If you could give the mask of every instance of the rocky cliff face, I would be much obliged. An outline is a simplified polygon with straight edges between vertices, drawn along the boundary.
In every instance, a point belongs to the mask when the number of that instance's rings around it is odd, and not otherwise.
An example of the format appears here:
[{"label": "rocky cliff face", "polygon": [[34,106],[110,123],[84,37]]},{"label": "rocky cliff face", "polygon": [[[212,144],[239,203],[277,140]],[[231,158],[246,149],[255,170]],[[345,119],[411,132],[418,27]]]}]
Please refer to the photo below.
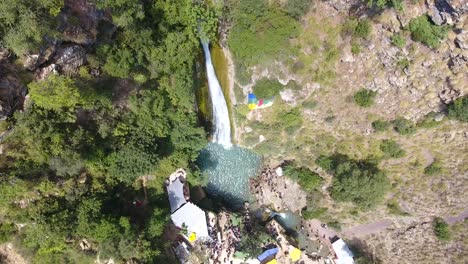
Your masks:
[{"label": "rocky cliff face", "polygon": [[22,109],[24,101],[26,94],[26,88],[19,79],[13,66],[7,64],[8,52],[4,50],[0,50],[0,55],[3,54],[0,59],[0,122],[4,120],[13,113],[16,109]]}]

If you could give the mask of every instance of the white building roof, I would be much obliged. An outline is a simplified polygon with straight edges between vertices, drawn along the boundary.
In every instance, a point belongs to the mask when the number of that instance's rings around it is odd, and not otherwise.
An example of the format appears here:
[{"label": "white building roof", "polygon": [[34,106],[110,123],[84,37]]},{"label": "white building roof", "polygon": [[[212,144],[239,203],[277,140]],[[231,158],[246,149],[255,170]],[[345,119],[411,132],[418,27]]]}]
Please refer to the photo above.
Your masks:
[{"label": "white building roof", "polygon": [[183,191],[185,185],[181,182],[179,177],[175,177],[175,178],[171,180],[170,184],[166,186],[167,191],[171,209],[171,213],[172,213],[178,209],[184,204],[186,203],[186,202]]},{"label": "white building roof", "polygon": [[193,232],[195,233],[198,239],[204,239],[209,237],[206,219],[206,215],[204,211],[195,205],[190,202],[185,204],[171,215],[172,222],[178,227],[183,228],[184,223],[187,229],[187,234],[183,235],[187,236]]},{"label": "white building roof", "polygon": [[342,239],[339,239],[333,243],[332,244],[333,250],[335,251],[337,258],[335,262],[338,264],[354,264],[353,255],[353,254],[349,248],[346,244]]}]

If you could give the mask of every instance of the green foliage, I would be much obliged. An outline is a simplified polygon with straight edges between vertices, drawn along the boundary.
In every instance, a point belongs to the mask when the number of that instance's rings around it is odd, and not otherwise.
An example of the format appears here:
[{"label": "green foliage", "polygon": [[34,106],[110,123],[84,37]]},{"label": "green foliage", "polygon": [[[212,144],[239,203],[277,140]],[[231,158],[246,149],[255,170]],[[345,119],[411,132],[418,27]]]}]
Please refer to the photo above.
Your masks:
[{"label": "green foliage", "polygon": [[410,63],[410,62],[407,58],[403,58],[401,59],[397,62],[397,66],[402,70],[403,70],[409,67]]},{"label": "green foliage", "polygon": [[406,38],[400,33],[395,33],[395,34],[391,36],[391,44],[399,48],[403,48],[406,44]]},{"label": "green foliage", "polygon": [[372,122],[372,126],[376,132],[382,132],[386,130],[390,127],[390,123],[388,121],[382,120],[377,120]]},{"label": "green foliage", "polygon": [[355,103],[360,106],[363,107],[369,107],[373,105],[374,103],[374,99],[378,93],[373,91],[365,89],[361,89],[355,93],[353,97]]},{"label": "green foliage", "polygon": [[400,134],[405,135],[410,135],[415,133],[416,132],[416,128],[413,123],[409,120],[402,118],[398,118],[394,120],[393,119],[392,123],[394,130]]},{"label": "green foliage", "polygon": [[451,235],[449,226],[448,225],[442,218],[438,217],[434,219],[433,226],[434,232],[438,239],[442,241],[447,241],[451,239]]},{"label": "green foliage", "polygon": [[344,24],[341,30],[343,35],[351,35],[353,38],[358,39],[368,39],[372,30],[372,28],[369,20],[367,19],[358,20],[352,19],[348,19]]},{"label": "green foliage", "polygon": [[367,39],[369,36],[371,32],[372,28],[369,20],[367,19],[363,19],[357,22],[356,27],[355,27],[353,32],[353,36],[358,38]]},{"label": "green foliage", "polygon": [[376,7],[380,8],[392,7],[399,11],[402,11],[403,9],[403,0],[366,0],[369,7],[378,6]]},{"label": "green foliage", "polygon": [[240,251],[246,254],[251,257],[254,257],[260,255],[263,251],[261,246],[258,245],[266,244],[270,237],[267,235],[266,231],[263,226],[258,225],[254,225],[253,230],[249,232],[248,233],[245,229],[241,238],[239,250]]},{"label": "green foliage", "polygon": [[351,45],[351,50],[352,54],[356,54],[355,55],[360,53],[361,51],[361,46],[357,43],[353,42]]},{"label": "green foliage", "polygon": [[459,98],[454,101],[448,105],[448,116],[451,118],[464,122],[468,122],[468,96],[464,96],[464,97]]},{"label": "green foliage", "polygon": [[438,26],[432,23],[427,15],[423,15],[418,17],[411,20],[408,27],[411,32],[412,39],[416,41],[420,42],[432,48],[438,47],[441,41],[446,38],[449,28],[446,26]]},{"label": "green foliage", "polygon": [[312,4],[312,1],[308,0],[289,0],[286,2],[285,9],[286,13],[296,19],[299,19],[309,11]]},{"label": "green foliage", "polygon": [[319,208],[314,208],[309,210],[309,209],[302,212],[302,215],[305,220],[316,219],[323,215],[324,214],[328,211],[328,208],[322,207],[317,207]]},{"label": "green foliage", "polygon": [[397,200],[395,199],[391,199],[387,204],[387,208],[390,214],[406,216],[409,215],[408,213],[403,211],[400,206]]},{"label": "green foliage", "polygon": [[399,158],[404,157],[406,153],[405,152],[398,143],[392,140],[385,139],[384,141],[383,139],[380,145],[380,149],[385,153],[385,156],[393,158]]},{"label": "green foliage", "polygon": [[232,8],[233,26],[228,37],[228,44],[237,62],[247,66],[251,66],[268,60],[272,60],[288,53],[289,39],[297,36],[299,24],[295,19],[282,12],[281,10],[273,6],[269,6],[265,0],[240,0],[234,4]]},{"label": "green foliage", "polygon": [[[199,36],[196,19],[204,18],[202,28],[212,38],[217,24],[216,12],[203,5],[197,6],[191,1],[160,1],[154,2],[120,0],[100,1],[96,3],[111,13],[118,28],[112,36],[103,37],[95,49],[88,50],[92,68],[101,67],[105,72],[97,78],[90,74],[88,67],[81,67],[79,76],[68,77],[52,75],[44,81],[33,82],[28,85],[33,104],[26,106],[24,111],[15,113],[9,122],[14,128],[2,143],[6,151],[0,160],[0,171],[7,173],[0,181],[0,209],[7,217],[0,228],[0,238],[5,239],[13,234],[21,249],[30,252],[32,263],[87,263],[96,258],[97,251],[102,259],[112,257],[117,262],[170,263],[160,252],[167,252],[167,242],[161,237],[169,215],[166,195],[162,195],[163,180],[178,167],[192,168],[191,163],[206,144],[206,133],[198,124],[194,107],[194,65],[200,50]],[[63,1],[51,0],[26,1],[8,0],[0,3],[0,44],[12,48],[19,55],[28,50],[36,52],[46,33],[55,34],[50,28]],[[85,238],[93,243],[93,250],[84,254],[66,240],[72,238],[76,241]],[[138,176],[151,175],[146,191],[142,189]],[[8,230],[10,222],[26,223],[25,227],[18,231]],[[189,170],[191,182],[202,183],[198,172]],[[145,199],[143,207],[137,208],[130,203],[143,195]],[[12,203],[25,199],[28,207],[21,209]]]},{"label": "green foliage", "polygon": [[328,221],[327,224],[330,227],[338,231],[341,231],[342,227],[341,228],[341,223],[337,220],[330,220],[332,221]]},{"label": "green foliage", "polygon": [[379,170],[376,164],[369,160],[355,160],[343,155],[337,154],[329,158],[333,160],[332,167],[330,171],[333,175],[333,184],[331,188],[331,195],[334,200],[345,202],[352,202],[363,209],[367,209],[375,206],[383,199],[390,186],[389,181],[383,172]]},{"label": "green foliage", "polygon": [[71,78],[63,76],[54,75],[50,75],[46,80],[30,83],[28,86],[31,97],[37,105],[46,109],[53,110],[59,110],[62,108],[73,108],[77,105],[83,103],[84,101],[80,93],[79,89]]},{"label": "green foliage", "polygon": [[11,237],[15,231],[15,228],[13,224],[11,223],[0,223],[0,244],[2,244],[10,240],[11,238]]},{"label": "green foliage", "polygon": [[331,170],[333,167],[334,166],[332,157],[327,156],[323,155],[320,155],[316,160],[315,162],[318,166],[327,171]]},{"label": "green foliage", "polygon": [[54,29],[54,25],[56,21],[56,17],[63,5],[63,1],[51,0],[33,0],[29,1],[11,0],[6,0],[0,2],[0,44],[12,50],[16,55],[21,56],[30,51],[37,52],[43,41],[43,36],[46,34],[55,35]]},{"label": "green foliage", "polygon": [[440,122],[442,121],[437,121],[436,118],[438,114],[439,113],[433,112],[431,112],[427,114],[420,120],[416,123],[417,128],[432,128],[437,126],[442,123]]},{"label": "green foliage", "polygon": [[441,163],[440,162],[436,160],[437,161],[432,162],[429,166],[424,169],[424,173],[427,175],[436,175],[441,173],[442,171]]},{"label": "green foliage", "polygon": [[267,78],[263,78],[259,80],[258,80],[253,88],[253,91],[257,98],[267,98],[267,99],[278,95],[279,93],[284,87],[279,81],[275,80],[271,80]]},{"label": "green foliage", "polygon": [[323,181],[323,180],[317,173],[313,172],[307,168],[301,167],[297,167],[293,165],[289,165],[285,167],[285,175],[286,175],[292,179],[296,180],[302,188],[308,192],[310,192],[314,190],[320,186]]},{"label": "green foliage", "polygon": [[296,107],[297,108],[283,109],[283,110],[276,113],[274,125],[277,125],[277,127],[286,130],[286,132],[291,133],[295,132],[298,129],[302,126],[303,121],[302,114],[300,109]]}]

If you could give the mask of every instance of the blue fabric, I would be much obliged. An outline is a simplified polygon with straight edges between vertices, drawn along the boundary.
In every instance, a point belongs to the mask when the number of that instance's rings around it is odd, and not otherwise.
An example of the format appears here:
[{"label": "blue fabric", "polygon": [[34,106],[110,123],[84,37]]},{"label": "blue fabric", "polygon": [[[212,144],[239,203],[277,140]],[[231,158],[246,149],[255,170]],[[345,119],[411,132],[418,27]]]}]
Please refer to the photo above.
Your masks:
[{"label": "blue fabric", "polygon": [[279,251],[279,249],[277,248],[273,248],[265,251],[256,258],[261,262],[270,256],[277,254]]}]

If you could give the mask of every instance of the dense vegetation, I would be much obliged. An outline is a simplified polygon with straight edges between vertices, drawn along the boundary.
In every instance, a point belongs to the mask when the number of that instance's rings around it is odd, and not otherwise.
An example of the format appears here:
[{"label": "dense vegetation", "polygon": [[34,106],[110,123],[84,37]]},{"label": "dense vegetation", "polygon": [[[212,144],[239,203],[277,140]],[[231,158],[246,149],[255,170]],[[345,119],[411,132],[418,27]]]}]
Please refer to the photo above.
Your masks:
[{"label": "dense vegetation", "polygon": [[293,1],[283,8],[271,5],[266,0],[241,0],[231,2],[231,7],[232,27],[228,39],[228,45],[233,54],[236,61],[237,73],[238,80],[246,83],[250,81],[250,77],[247,71],[248,67],[261,63],[284,57],[290,53],[290,49],[288,49],[290,38],[297,37],[299,30],[299,24],[296,19],[306,10],[307,1]]},{"label": "dense vegetation", "polygon": [[384,173],[377,166],[372,160],[354,160],[344,155],[336,154],[330,157],[324,156],[320,156],[316,161],[317,165],[330,172],[333,176],[333,183],[330,192],[331,195],[335,200],[343,202],[352,202],[359,207],[365,209],[370,208],[378,204],[384,197],[390,186],[389,180]]},{"label": "dense vegetation", "polygon": [[384,153],[386,157],[396,158],[400,158],[404,156],[405,156],[405,152],[398,143],[392,140],[391,140],[386,139],[382,141],[380,145],[380,148]]},{"label": "dense vegetation", "polygon": [[270,98],[274,96],[279,95],[279,92],[283,89],[283,85],[279,82],[276,80],[271,80],[267,78],[263,78],[263,79],[258,80],[253,88],[253,91],[257,98]]},{"label": "dense vegetation", "polygon": [[[161,236],[169,215],[167,200],[162,189],[164,179],[178,167],[188,168],[206,142],[206,133],[198,124],[194,108],[194,65],[199,49],[199,38],[213,38],[216,26],[216,12],[206,6],[187,1],[157,2],[123,1],[97,1],[97,7],[111,10],[116,32],[111,38],[98,41],[88,55],[92,66],[103,70],[104,74],[92,79],[86,66],[81,67],[79,76],[51,75],[42,81],[34,81],[28,84],[30,99],[23,112],[18,112],[8,120],[8,126],[15,127],[3,143],[4,153],[0,158],[0,191],[2,198],[0,202],[0,240],[16,241],[19,249],[35,263],[92,263],[98,254],[101,259],[110,258],[119,261],[135,261],[149,263],[172,263],[163,253],[167,242]],[[11,49],[19,56],[26,52],[38,52],[46,34],[59,40],[62,36],[54,31],[61,8],[60,1],[49,0],[25,1],[7,0],[0,3],[0,20],[1,44]],[[85,238],[92,246],[83,254],[78,245]],[[192,170],[189,179],[196,183],[200,179],[196,170]],[[26,225],[19,230],[13,227],[13,223]],[[142,207],[133,206],[136,200],[142,201]],[[199,21],[202,33],[195,27]]]},{"label": "dense vegetation", "polygon": [[448,106],[448,116],[451,118],[459,120],[464,122],[468,122],[468,95],[457,99]]},{"label": "dense vegetation", "polygon": [[433,48],[438,47],[440,43],[446,36],[448,32],[448,26],[438,26],[432,23],[431,22],[429,16],[425,15],[420,16],[411,20],[408,27],[411,32],[411,36],[414,40],[422,43],[428,46]]},{"label": "dense vegetation", "polygon": [[310,192],[318,188],[321,184],[323,180],[318,174],[314,172],[307,168],[301,167],[297,167],[291,164],[284,167],[284,174],[298,182],[305,191]]},{"label": "dense vegetation", "polygon": [[442,171],[441,163],[440,162],[436,160],[437,161],[433,161],[430,165],[425,168],[424,169],[424,173],[427,175],[436,175],[441,173]]},{"label": "dense vegetation", "polygon": [[376,97],[377,93],[377,92],[366,89],[361,89],[355,93],[353,97],[354,100],[356,104],[362,107],[369,107],[373,105],[374,103],[374,98]]},{"label": "dense vegetation", "polygon": [[435,217],[433,224],[434,232],[438,239],[442,241],[447,241],[451,239],[451,237],[450,230],[448,225],[442,218],[438,217],[436,219]]}]

